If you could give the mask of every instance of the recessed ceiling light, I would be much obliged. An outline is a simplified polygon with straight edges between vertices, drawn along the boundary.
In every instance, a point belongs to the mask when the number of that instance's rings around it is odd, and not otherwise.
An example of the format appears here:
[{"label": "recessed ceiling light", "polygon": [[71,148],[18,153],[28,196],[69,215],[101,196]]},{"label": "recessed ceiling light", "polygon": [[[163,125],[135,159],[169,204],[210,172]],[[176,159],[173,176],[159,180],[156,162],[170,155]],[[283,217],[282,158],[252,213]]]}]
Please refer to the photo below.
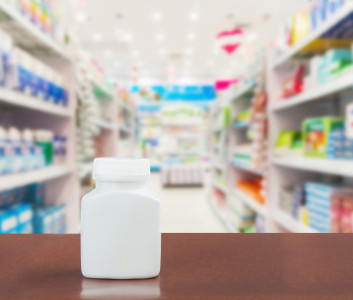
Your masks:
[{"label": "recessed ceiling light", "polygon": [[127,33],[124,35],[124,39],[129,42],[133,40],[134,38],[133,34],[129,33]]},{"label": "recessed ceiling light", "polygon": [[156,22],[160,21],[162,19],[162,15],[158,12],[154,12],[152,15],[152,19]]},{"label": "recessed ceiling light", "polygon": [[162,49],[159,49],[158,53],[161,57],[162,56],[166,55],[166,51],[163,47]]},{"label": "recessed ceiling light", "polygon": [[112,55],[112,51],[109,49],[108,49],[104,51],[104,55],[107,57],[110,57]]},{"label": "recessed ceiling light", "polygon": [[221,54],[220,53],[220,49],[218,48],[214,48],[213,53],[215,55]]},{"label": "recessed ceiling light", "polygon": [[193,53],[193,49],[191,48],[187,48],[185,51],[186,55],[192,55]]},{"label": "recessed ceiling light", "polygon": [[101,34],[97,33],[93,33],[91,37],[92,37],[92,40],[96,42],[100,42],[102,39],[102,38]]},{"label": "recessed ceiling light", "polygon": [[198,20],[199,18],[199,14],[196,12],[191,12],[189,15],[189,19],[194,22]]},{"label": "recessed ceiling light", "polygon": [[155,36],[158,41],[160,41],[164,40],[164,34],[160,32],[161,33],[157,33],[156,36]]},{"label": "recessed ceiling light", "polygon": [[140,52],[136,49],[132,51],[132,55],[135,57],[138,57],[140,54]]},{"label": "recessed ceiling light", "polygon": [[187,39],[191,41],[194,40],[196,36],[194,32],[189,32],[187,35]]},{"label": "recessed ceiling light", "polygon": [[75,18],[77,22],[82,23],[87,21],[87,15],[85,13],[81,12],[77,12],[75,16]]},{"label": "recessed ceiling light", "polygon": [[259,36],[255,33],[251,33],[245,36],[245,41],[247,42],[251,42],[255,41],[258,37]]}]

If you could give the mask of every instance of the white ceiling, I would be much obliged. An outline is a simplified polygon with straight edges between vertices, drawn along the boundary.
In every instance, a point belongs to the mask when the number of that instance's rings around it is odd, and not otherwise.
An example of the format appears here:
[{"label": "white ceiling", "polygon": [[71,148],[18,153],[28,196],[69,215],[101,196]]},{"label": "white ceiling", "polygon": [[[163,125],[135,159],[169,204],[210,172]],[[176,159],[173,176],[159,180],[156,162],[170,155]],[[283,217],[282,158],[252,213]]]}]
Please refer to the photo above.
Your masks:
[{"label": "white ceiling", "polygon": [[[110,76],[117,78],[131,79],[132,75],[132,67],[137,66],[139,70],[140,78],[147,77],[166,78],[169,70],[174,70],[175,77],[190,76],[202,78],[219,77],[228,77],[235,74],[247,59],[240,49],[231,56],[222,51],[215,53],[215,38],[220,31],[233,29],[239,26],[245,26],[244,30],[249,39],[258,37],[251,42],[253,50],[266,47],[275,36],[278,25],[300,8],[304,0],[170,0],[72,0],[80,18],[87,17],[84,22],[74,21],[74,27],[82,48],[89,51],[94,58],[98,61]],[[197,21],[191,21],[190,16],[193,12],[199,16]],[[164,34],[164,39],[160,41],[155,38],[158,33]],[[92,39],[95,34],[101,36],[101,41],[97,42]],[[153,17],[156,12],[162,17],[156,22]],[[191,31],[195,36],[194,40],[189,40],[188,35]],[[192,49],[191,56],[186,53],[188,48]]]}]

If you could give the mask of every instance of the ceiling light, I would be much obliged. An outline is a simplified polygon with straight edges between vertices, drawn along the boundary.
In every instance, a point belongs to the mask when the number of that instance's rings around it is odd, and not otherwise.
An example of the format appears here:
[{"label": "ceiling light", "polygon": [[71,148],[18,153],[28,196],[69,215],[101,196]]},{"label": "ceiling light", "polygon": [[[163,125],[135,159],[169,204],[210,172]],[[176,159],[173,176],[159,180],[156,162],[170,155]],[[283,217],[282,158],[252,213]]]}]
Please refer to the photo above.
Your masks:
[{"label": "ceiling light", "polygon": [[126,33],[124,36],[124,40],[129,42],[133,40],[134,38],[133,34],[129,33]]},{"label": "ceiling light", "polygon": [[162,56],[166,55],[166,50],[162,48],[162,49],[159,50],[158,53],[161,57]]},{"label": "ceiling light", "polygon": [[251,42],[255,41],[258,37],[259,36],[255,33],[251,33],[245,36],[245,41],[247,42]]},{"label": "ceiling light", "polygon": [[154,12],[152,15],[152,19],[156,22],[160,21],[162,17],[160,13],[158,12]]},{"label": "ceiling light", "polygon": [[92,37],[92,40],[96,42],[100,42],[102,40],[102,36],[98,33],[93,33],[91,37]]},{"label": "ceiling light", "polygon": [[198,20],[199,18],[199,14],[196,12],[191,12],[189,15],[189,19],[194,22]]},{"label": "ceiling light", "polygon": [[194,40],[196,36],[194,32],[189,32],[187,35],[187,39],[191,41]]},{"label": "ceiling light", "polygon": [[220,49],[218,48],[214,48],[213,53],[214,55],[218,55],[220,53]]},{"label": "ceiling light", "polygon": [[192,55],[193,53],[193,49],[191,48],[187,48],[185,51],[186,54],[188,55]]},{"label": "ceiling light", "polygon": [[85,13],[81,12],[77,12],[75,16],[77,22],[82,23],[87,21],[87,17]]},{"label": "ceiling light", "polygon": [[157,33],[155,37],[156,37],[156,39],[160,41],[164,40],[164,34],[162,33]]},{"label": "ceiling light", "polygon": [[112,55],[112,51],[108,49],[104,51],[104,55],[107,57],[110,57]]},{"label": "ceiling light", "polygon": [[135,57],[138,57],[140,54],[140,52],[136,49],[132,51],[132,55]]}]

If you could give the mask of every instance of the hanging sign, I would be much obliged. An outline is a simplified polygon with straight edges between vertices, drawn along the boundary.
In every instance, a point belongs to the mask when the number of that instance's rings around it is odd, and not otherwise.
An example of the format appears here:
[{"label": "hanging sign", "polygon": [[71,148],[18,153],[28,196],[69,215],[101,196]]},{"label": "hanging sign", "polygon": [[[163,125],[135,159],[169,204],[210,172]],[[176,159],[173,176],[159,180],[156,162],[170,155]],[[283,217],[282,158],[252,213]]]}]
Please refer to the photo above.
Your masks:
[{"label": "hanging sign", "polygon": [[217,35],[216,42],[217,46],[221,48],[225,51],[230,55],[231,54],[240,46],[243,41],[243,31],[239,28],[238,28],[231,31],[224,31],[222,32]]}]

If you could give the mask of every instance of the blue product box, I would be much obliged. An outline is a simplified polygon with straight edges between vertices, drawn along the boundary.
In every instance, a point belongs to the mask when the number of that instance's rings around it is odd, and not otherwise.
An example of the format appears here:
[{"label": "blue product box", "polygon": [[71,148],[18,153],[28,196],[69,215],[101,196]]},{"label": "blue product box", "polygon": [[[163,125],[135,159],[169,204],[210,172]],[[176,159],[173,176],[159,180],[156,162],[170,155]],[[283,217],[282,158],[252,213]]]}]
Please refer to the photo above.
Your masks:
[{"label": "blue product box", "polygon": [[35,97],[37,97],[39,95],[40,91],[40,86],[41,84],[40,77],[33,73],[31,73],[30,80],[31,80],[30,84],[31,90],[31,95]]},{"label": "blue product box", "polygon": [[33,217],[32,208],[30,204],[21,204],[14,206],[11,210],[17,217],[17,232],[20,233],[31,233],[33,232],[32,225],[32,219]]},{"label": "blue product box", "polygon": [[52,102],[54,102],[55,98],[55,84],[51,82],[48,82],[48,89],[47,93],[45,97],[45,100]]},{"label": "blue product box", "polygon": [[39,234],[45,234],[52,233],[52,221],[53,217],[52,214],[48,208],[42,208],[34,211],[33,218],[33,229],[34,233]]},{"label": "blue product box", "polygon": [[28,186],[27,187],[27,196],[26,201],[27,203],[31,203],[35,208],[44,206],[45,198],[44,184],[42,183],[35,183]]},{"label": "blue product box", "polygon": [[7,211],[3,210],[1,211],[0,212],[0,233],[2,234],[17,233],[17,224],[18,226],[17,220],[17,216],[11,211]]},{"label": "blue product box", "polygon": [[18,82],[17,89],[24,93],[28,93],[28,95],[31,91],[31,73],[25,69],[21,66],[18,66],[17,69],[18,78]]}]

